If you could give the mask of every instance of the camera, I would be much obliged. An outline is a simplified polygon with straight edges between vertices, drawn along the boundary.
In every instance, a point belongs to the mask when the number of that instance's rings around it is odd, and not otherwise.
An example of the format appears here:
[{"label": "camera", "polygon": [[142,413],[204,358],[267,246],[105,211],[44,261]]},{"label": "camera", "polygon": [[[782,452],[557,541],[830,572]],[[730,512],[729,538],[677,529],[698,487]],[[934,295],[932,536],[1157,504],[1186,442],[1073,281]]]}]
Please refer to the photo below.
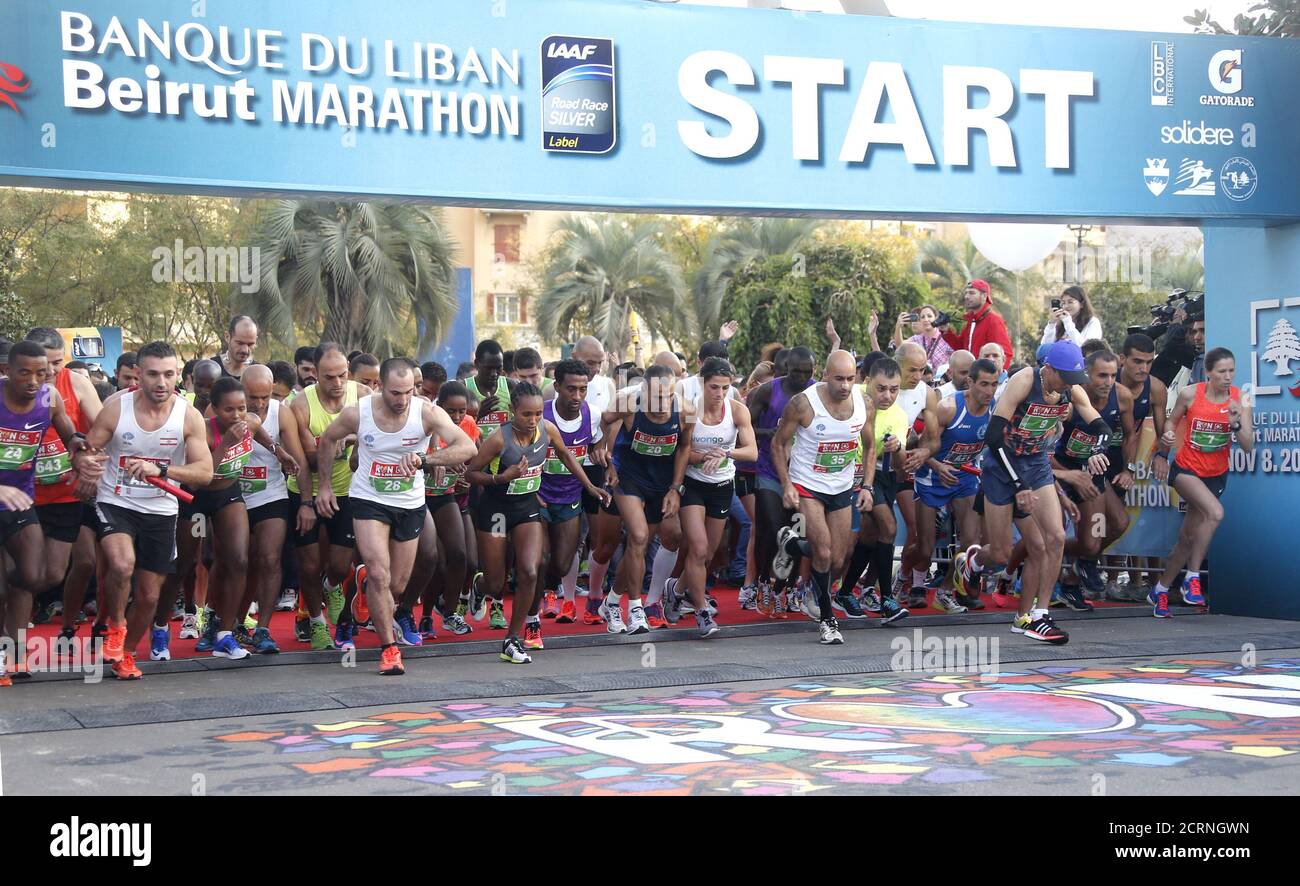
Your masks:
[{"label": "camera", "polygon": [[947,312],[940,311],[937,316],[934,323],[935,327],[942,327],[950,325],[952,321],[950,316]]},{"label": "camera", "polygon": [[1057,298],[1053,298],[1050,302],[1050,307],[1053,312],[1060,309],[1062,305],[1061,299]]},{"label": "camera", "polygon": [[907,322],[916,322],[920,320],[920,315],[914,312],[910,312],[905,315],[904,320]]},{"label": "camera", "polygon": [[1189,320],[1196,319],[1204,319],[1204,291],[1192,291],[1181,289],[1174,289],[1164,303],[1150,307],[1150,311],[1153,318],[1157,323],[1170,323],[1179,308],[1183,309]]}]

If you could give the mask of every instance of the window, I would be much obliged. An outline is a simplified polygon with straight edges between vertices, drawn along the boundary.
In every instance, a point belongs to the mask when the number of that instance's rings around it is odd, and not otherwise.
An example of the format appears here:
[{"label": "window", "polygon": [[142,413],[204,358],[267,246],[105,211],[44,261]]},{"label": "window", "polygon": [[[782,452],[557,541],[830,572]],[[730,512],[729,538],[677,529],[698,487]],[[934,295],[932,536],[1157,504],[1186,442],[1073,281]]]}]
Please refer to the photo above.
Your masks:
[{"label": "window", "polygon": [[518,325],[520,321],[520,299],[518,295],[512,294],[496,294],[494,298],[494,314],[495,322],[500,325]]},{"label": "window", "polygon": [[509,264],[518,263],[520,259],[520,234],[521,226],[517,224],[495,224],[494,229],[494,261],[504,262]]}]

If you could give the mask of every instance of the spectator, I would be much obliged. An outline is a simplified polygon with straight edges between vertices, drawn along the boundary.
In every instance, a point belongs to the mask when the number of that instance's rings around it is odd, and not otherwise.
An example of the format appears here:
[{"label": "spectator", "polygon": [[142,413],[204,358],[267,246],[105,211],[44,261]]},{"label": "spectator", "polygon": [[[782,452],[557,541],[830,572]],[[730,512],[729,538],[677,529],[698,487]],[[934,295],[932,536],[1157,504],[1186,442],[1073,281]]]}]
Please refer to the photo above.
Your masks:
[{"label": "spectator", "polygon": [[134,385],[138,385],[140,377],[137,362],[137,356],[135,351],[127,351],[120,355],[116,365],[114,383],[118,390],[124,390]]},{"label": "spectator", "polygon": [[954,349],[964,349],[980,355],[984,345],[991,342],[999,344],[1004,354],[1003,362],[998,365],[1004,369],[1013,361],[1014,353],[1004,319],[993,307],[989,284],[980,278],[969,282],[964,289],[962,295],[965,310],[964,325],[960,332],[948,331],[943,332],[943,339]]},{"label": "spectator", "polygon": [[1089,299],[1082,287],[1076,285],[1065,288],[1060,298],[1060,308],[1051,310],[1049,320],[1044,329],[1041,343],[1049,345],[1061,340],[1068,340],[1081,347],[1083,343],[1091,339],[1102,339],[1103,333],[1101,321],[1096,315]]},{"label": "spectator", "polygon": [[[892,342],[895,349],[906,341],[915,343],[925,349],[928,366],[932,367],[941,366],[948,363],[955,348],[946,341],[936,324],[940,312],[931,305],[922,305],[910,311],[900,314],[897,320]],[[904,339],[904,323],[910,323],[912,335]]]}]

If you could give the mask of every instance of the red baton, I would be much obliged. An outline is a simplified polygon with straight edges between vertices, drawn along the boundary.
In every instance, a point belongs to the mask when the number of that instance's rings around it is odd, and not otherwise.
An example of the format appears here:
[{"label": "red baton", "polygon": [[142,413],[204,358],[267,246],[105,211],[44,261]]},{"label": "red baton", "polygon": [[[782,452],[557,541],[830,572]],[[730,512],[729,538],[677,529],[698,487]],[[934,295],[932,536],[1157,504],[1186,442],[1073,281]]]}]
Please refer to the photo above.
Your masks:
[{"label": "red baton", "polygon": [[156,477],[146,478],[146,482],[172,495],[181,501],[187,504],[192,504],[194,500],[194,495],[176,485]]},{"label": "red baton", "polygon": [[964,472],[978,477],[982,475],[981,469],[974,465],[968,464],[961,464],[957,468]]}]

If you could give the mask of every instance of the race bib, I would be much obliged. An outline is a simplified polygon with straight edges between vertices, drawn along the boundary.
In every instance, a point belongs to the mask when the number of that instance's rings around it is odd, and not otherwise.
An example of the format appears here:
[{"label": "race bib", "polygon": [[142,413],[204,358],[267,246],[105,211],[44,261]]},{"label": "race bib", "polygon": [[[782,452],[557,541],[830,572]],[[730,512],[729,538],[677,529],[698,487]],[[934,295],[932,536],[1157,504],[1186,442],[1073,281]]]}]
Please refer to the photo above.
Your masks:
[{"label": "race bib", "polygon": [[1081,461],[1085,461],[1100,451],[1099,442],[1099,437],[1087,433],[1081,429],[1075,428],[1065,442],[1065,456]]},{"label": "race bib", "polygon": [[223,459],[217,466],[214,472],[214,477],[222,479],[228,479],[241,476],[243,468],[247,465],[250,459],[252,450],[252,436],[246,436],[237,446],[226,451]]},{"label": "race bib", "polygon": [[1196,451],[1206,453],[1214,453],[1222,450],[1231,444],[1231,432],[1228,424],[1220,422],[1213,422],[1196,419],[1191,422],[1189,438],[1189,445]]},{"label": "race bib", "polygon": [[137,456],[124,455],[119,457],[117,468],[118,474],[117,491],[121,494],[125,494],[136,498],[164,496],[168,493],[144,481],[136,480],[129,473],[127,469],[127,462],[133,459],[149,462],[161,468],[170,465],[171,460],[164,458],[149,458]]},{"label": "race bib", "polygon": [[510,482],[506,490],[506,495],[523,495],[537,492],[541,485],[542,465],[540,464],[534,467],[530,467],[519,477]]},{"label": "race bib", "polygon": [[[565,465],[557,456],[553,447],[548,447],[547,456],[544,466],[544,473],[558,475],[567,475],[571,473]],[[588,450],[587,445],[575,445],[568,448],[574,457],[580,461],[585,458]]]},{"label": "race bib", "polygon": [[245,466],[242,470],[239,482],[241,490],[244,495],[250,495],[266,491],[268,487],[268,472],[266,467],[260,466]]},{"label": "race bib", "polygon": [[634,431],[631,446],[632,451],[641,455],[653,457],[671,456],[675,451],[678,435],[677,433],[661,436],[650,435],[639,431]]},{"label": "race bib", "polygon": [[415,479],[414,475],[406,475],[401,465],[372,462],[369,479],[373,488],[378,492],[385,495],[395,495],[408,492],[414,489]]},{"label": "race bib", "polygon": [[944,460],[948,465],[958,466],[975,462],[979,458],[984,447],[984,443],[966,443],[958,442],[953,444]]},{"label": "race bib", "polygon": [[458,479],[458,475],[450,470],[445,470],[443,478],[441,483],[435,482],[434,472],[429,472],[425,474],[425,486],[427,495],[441,495],[448,494],[454,487]]},{"label": "race bib", "polygon": [[1065,403],[1054,405],[1035,403],[1028,405],[1025,412],[1016,426],[1011,432],[1018,454],[1031,454],[1043,451],[1049,441],[1055,434],[1060,422],[1070,412],[1071,404]]},{"label": "race bib", "polygon": [[56,439],[41,445],[35,467],[35,482],[40,485],[55,485],[61,483],[72,471],[71,457],[60,439]]},{"label": "race bib", "polygon": [[510,421],[510,414],[504,410],[498,410],[482,415],[478,416],[476,422],[483,436],[488,437],[502,426]]},{"label": "race bib", "polygon": [[814,472],[821,473],[838,473],[855,464],[859,461],[859,443],[857,439],[845,441],[829,441],[819,443],[813,465]]},{"label": "race bib", "polygon": [[44,426],[36,430],[21,430],[0,428],[0,470],[9,471],[20,471],[26,469],[36,457],[44,431]]}]

